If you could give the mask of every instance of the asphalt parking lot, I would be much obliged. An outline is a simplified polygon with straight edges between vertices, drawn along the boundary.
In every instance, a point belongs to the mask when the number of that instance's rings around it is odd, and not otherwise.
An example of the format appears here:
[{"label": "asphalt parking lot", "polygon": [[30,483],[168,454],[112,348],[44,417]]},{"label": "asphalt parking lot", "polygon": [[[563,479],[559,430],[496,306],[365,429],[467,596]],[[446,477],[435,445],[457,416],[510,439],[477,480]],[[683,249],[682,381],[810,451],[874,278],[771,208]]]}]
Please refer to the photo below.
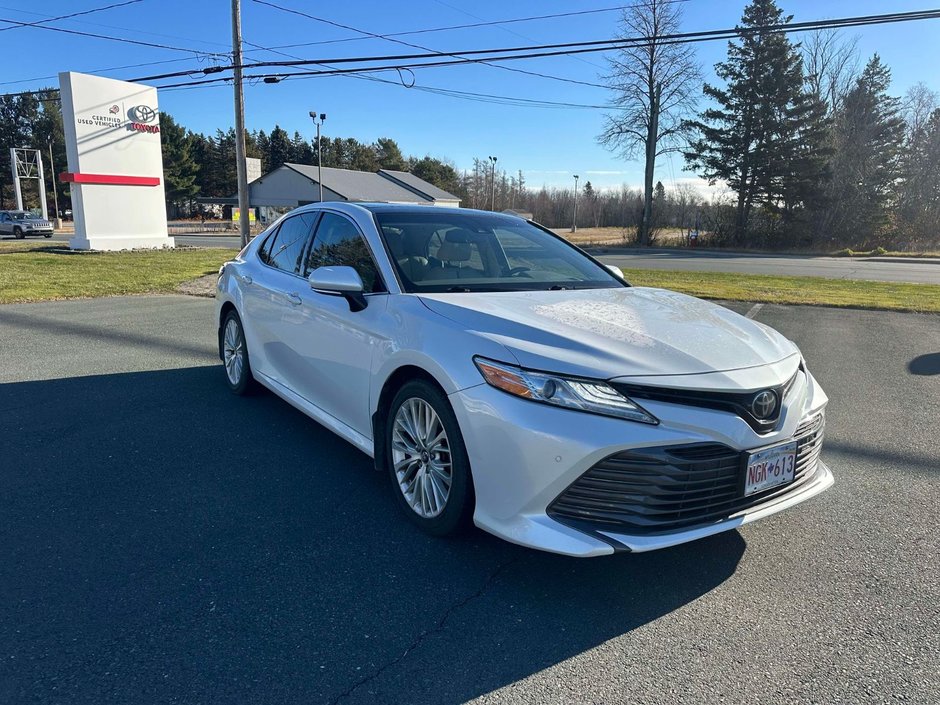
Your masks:
[{"label": "asphalt parking lot", "polygon": [[938,703],[940,695],[940,316],[764,305],[755,315],[796,341],[831,398],[823,457],[837,475],[834,488],[805,505],[731,533],[657,553],[576,560],[525,550],[474,531],[452,541],[425,537],[399,515],[385,477],[373,472],[367,458],[270,394],[235,399],[226,391],[215,352],[211,300],[165,296],[0,306],[0,695],[1,703],[556,703]]}]

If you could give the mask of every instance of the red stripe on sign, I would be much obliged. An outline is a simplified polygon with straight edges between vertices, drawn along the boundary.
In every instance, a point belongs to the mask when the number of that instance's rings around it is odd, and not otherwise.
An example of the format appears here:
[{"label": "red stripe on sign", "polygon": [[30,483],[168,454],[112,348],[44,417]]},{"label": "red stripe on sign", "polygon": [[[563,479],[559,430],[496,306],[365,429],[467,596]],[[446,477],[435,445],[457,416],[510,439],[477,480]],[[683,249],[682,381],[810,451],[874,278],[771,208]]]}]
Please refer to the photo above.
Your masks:
[{"label": "red stripe on sign", "polygon": [[157,177],[112,175],[77,173],[64,172],[59,175],[60,181],[66,183],[91,184],[125,185],[148,186],[158,186],[161,180]]}]

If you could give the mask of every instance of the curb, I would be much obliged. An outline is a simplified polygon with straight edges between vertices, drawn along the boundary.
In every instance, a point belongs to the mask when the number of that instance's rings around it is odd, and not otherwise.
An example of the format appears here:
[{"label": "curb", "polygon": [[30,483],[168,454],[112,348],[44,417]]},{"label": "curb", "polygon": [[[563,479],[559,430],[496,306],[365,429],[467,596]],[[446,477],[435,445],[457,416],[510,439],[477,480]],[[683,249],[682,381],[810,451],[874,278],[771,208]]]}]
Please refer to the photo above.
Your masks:
[{"label": "curb", "polygon": [[846,258],[849,259],[858,259],[862,261],[875,262],[900,263],[913,264],[931,264],[940,265],[940,258],[932,257],[867,257],[863,258]]}]

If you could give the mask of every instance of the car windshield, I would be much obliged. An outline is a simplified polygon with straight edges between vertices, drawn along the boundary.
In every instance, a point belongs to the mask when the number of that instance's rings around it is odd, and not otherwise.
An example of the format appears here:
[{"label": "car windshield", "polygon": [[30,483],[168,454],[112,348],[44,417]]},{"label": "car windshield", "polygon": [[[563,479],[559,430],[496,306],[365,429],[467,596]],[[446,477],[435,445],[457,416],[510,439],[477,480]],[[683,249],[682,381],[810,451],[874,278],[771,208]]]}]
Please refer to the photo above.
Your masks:
[{"label": "car windshield", "polygon": [[626,286],[606,269],[558,237],[517,217],[499,214],[468,213],[442,208],[428,208],[428,212],[398,211],[376,212],[375,217],[404,289],[410,293],[547,290],[552,289],[614,288]]}]

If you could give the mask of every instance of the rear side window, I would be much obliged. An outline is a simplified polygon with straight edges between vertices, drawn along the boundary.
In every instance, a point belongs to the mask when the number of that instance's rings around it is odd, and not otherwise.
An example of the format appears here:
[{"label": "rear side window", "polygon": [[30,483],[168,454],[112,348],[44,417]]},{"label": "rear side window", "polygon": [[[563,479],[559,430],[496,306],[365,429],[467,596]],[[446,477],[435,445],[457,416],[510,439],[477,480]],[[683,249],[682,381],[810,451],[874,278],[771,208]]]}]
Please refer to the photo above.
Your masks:
[{"label": "rear side window", "polygon": [[303,276],[308,276],[316,268],[324,266],[350,266],[356,269],[362,279],[365,293],[384,292],[385,288],[378,273],[376,265],[366,244],[357,227],[345,217],[326,211],[322,217],[311,248],[308,253]]},{"label": "rear side window", "polygon": [[267,264],[290,273],[295,273],[299,271],[302,255],[316,218],[316,213],[303,213],[284,220],[280,226],[276,234],[266,241],[259,253],[259,257]]}]

